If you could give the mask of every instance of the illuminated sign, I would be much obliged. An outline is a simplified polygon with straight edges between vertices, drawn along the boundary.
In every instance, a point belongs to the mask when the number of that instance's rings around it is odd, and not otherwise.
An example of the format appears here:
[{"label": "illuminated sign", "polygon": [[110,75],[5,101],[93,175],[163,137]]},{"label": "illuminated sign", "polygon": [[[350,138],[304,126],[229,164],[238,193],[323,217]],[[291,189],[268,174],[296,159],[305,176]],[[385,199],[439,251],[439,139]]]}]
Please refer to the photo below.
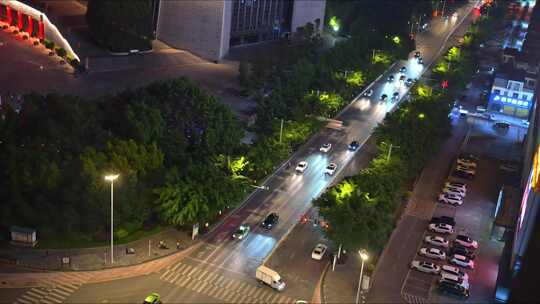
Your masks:
[{"label": "illuminated sign", "polygon": [[493,93],[490,96],[490,103],[493,102],[504,103],[502,104],[512,105],[529,109],[531,105],[531,103],[526,99],[518,98],[514,98]]},{"label": "illuminated sign", "polygon": [[540,192],[540,167],[539,169],[540,161],[540,144],[537,148],[536,152],[533,159],[533,164],[531,180],[531,184],[533,191],[538,192]]}]

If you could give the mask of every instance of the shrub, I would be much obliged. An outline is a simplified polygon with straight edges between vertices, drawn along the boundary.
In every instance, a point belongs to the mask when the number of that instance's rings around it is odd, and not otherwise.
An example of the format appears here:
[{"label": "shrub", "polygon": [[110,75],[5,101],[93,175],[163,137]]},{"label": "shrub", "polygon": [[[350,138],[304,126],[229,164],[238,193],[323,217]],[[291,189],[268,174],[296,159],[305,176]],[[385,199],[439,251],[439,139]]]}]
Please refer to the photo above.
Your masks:
[{"label": "shrub", "polygon": [[48,40],[44,40],[44,44],[47,49],[53,50],[55,46],[54,42]]},{"label": "shrub", "polygon": [[64,58],[67,54],[66,50],[61,47],[59,47],[55,49],[57,55],[60,57]]}]

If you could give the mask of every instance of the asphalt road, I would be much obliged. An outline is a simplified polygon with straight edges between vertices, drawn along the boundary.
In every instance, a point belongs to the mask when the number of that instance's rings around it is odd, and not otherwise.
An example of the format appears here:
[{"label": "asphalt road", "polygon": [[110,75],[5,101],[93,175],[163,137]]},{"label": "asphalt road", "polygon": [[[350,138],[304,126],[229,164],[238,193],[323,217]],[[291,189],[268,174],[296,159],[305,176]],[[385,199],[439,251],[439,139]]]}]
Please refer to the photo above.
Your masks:
[{"label": "asphalt road", "polygon": [[[343,130],[327,129],[315,136],[292,157],[293,167],[287,170],[281,167],[264,185],[270,190],[258,190],[241,209],[228,218],[212,232],[201,247],[185,259],[170,266],[165,270],[153,275],[101,284],[87,284],[73,291],[65,301],[70,302],[129,302],[140,301],[148,292],[156,291],[160,293],[164,302],[291,302],[299,297],[294,291],[299,289],[294,280],[287,282],[288,288],[282,293],[274,292],[271,288],[259,285],[254,278],[255,270],[295,225],[299,219],[311,206],[312,199],[316,197],[332,182],[333,178],[323,175],[324,169],[331,161],[338,164],[337,177],[341,170],[349,164],[356,154],[348,150],[347,145],[353,140],[363,143],[368,139],[376,125],[381,122],[387,112],[392,111],[399,103],[390,100],[394,92],[398,92],[401,99],[409,89],[399,79],[399,68],[403,66],[407,67],[406,78],[419,78],[424,68],[413,59],[399,62],[372,84],[373,94],[370,98],[361,97],[355,100],[336,118],[343,121]],[[455,26],[461,21],[457,20],[435,21],[424,42],[421,36],[419,46],[426,64],[430,63],[440,52]],[[258,226],[267,214],[274,211],[280,213],[280,223],[268,232]],[[239,241],[231,239],[232,232],[243,222],[251,227],[251,232],[246,239]],[[302,175],[292,172],[296,163],[303,160],[308,161],[309,167]],[[329,141],[333,146],[329,153],[318,152],[319,146]],[[297,270],[305,272],[312,270],[307,262]],[[378,98],[383,94],[388,95],[388,100],[381,102]],[[392,82],[387,81],[388,75],[394,75],[396,80]],[[308,296],[302,291],[302,298]],[[288,273],[284,278],[291,277]]]}]

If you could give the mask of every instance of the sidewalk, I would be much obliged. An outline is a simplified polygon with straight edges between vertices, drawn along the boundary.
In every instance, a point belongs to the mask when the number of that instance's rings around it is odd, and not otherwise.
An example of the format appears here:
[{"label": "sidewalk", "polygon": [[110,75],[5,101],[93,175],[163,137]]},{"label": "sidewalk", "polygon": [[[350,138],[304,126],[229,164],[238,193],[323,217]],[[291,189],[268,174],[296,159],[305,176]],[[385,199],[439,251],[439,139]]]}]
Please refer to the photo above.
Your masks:
[{"label": "sidewalk", "polygon": [[[323,279],[321,297],[322,303],[355,303],[356,299],[356,294],[358,286],[361,266],[360,260],[357,254],[350,252],[344,260],[343,264],[336,263],[335,271],[332,271],[332,264],[330,264]],[[367,276],[371,276],[367,270],[369,261],[364,264],[364,280]],[[361,295],[358,303],[365,303],[365,296]]]},{"label": "sidewalk", "polygon": [[[12,247],[0,249],[0,260],[5,263],[18,265],[18,267],[51,271],[67,271],[98,270],[139,264],[170,255],[189,247],[195,243],[185,231],[180,231],[170,228],[153,236],[125,244],[114,246],[114,265],[110,261],[110,246],[97,247],[91,248],[67,249],[44,249]],[[166,242],[167,249],[160,249],[158,246],[160,239]],[[134,248],[135,254],[127,254],[127,248]],[[63,258],[69,258],[69,263],[63,265]],[[181,248],[176,249],[176,241],[180,242]],[[3,272],[0,261],[0,273]]]}]

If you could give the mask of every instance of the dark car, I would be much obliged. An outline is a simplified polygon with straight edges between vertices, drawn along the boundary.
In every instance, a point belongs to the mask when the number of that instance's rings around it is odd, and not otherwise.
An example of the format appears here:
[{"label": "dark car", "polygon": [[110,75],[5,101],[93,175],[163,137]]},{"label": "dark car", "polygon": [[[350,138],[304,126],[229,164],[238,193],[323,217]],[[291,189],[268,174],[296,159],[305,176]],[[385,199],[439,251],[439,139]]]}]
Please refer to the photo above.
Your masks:
[{"label": "dark car", "polygon": [[401,67],[400,69],[400,73],[405,73],[407,69],[405,68],[407,67]]},{"label": "dark car", "polygon": [[277,223],[279,220],[279,216],[277,213],[273,212],[274,213],[270,213],[261,224],[262,227],[269,230],[273,228]]},{"label": "dark car", "polygon": [[348,149],[351,151],[356,151],[359,147],[359,143],[357,141],[353,141],[349,144]]},{"label": "dark car", "polygon": [[391,82],[393,82],[395,78],[393,77],[395,76],[391,75],[388,77],[388,81]]},{"label": "dark car", "polygon": [[460,178],[468,179],[470,180],[474,178],[474,175],[466,171],[458,170],[454,170],[453,175]]},{"label": "dark car", "polygon": [[387,98],[388,97],[387,94],[383,94],[380,96],[380,100],[383,101],[385,101]]},{"label": "dark car", "polygon": [[418,64],[423,64],[424,62],[423,63],[423,58],[421,57],[419,57],[417,61],[418,61]]},{"label": "dark car", "polygon": [[414,55],[415,58],[419,58],[421,55],[420,51],[416,51]]},{"label": "dark car", "polygon": [[406,80],[406,76],[405,75],[401,75],[399,79],[402,83],[403,82]]},{"label": "dark car", "polygon": [[433,224],[442,223],[447,224],[455,227],[456,225],[455,219],[453,217],[445,216],[442,216],[438,217],[432,217],[430,223],[435,223]]},{"label": "dark car", "polygon": [[444,282],[440,282],[438,288],[441,293],[460,297],[466,299],[469,297],[469,290],[460,285],[460,284],[443,281]]},{"label": "dark car", "polygon": [[367,97],[371,97],[373,93],[373,90],[371,89],[367,90],[363,93],[363,96]]},{"label": "dark car", "polygon": [[457,244],[455,242],[449,252],[449,255],[453,255],[455,254],[462,255],[470,259],[470,260],[474,260],[476,256],[473,250],[467,248]]}]

